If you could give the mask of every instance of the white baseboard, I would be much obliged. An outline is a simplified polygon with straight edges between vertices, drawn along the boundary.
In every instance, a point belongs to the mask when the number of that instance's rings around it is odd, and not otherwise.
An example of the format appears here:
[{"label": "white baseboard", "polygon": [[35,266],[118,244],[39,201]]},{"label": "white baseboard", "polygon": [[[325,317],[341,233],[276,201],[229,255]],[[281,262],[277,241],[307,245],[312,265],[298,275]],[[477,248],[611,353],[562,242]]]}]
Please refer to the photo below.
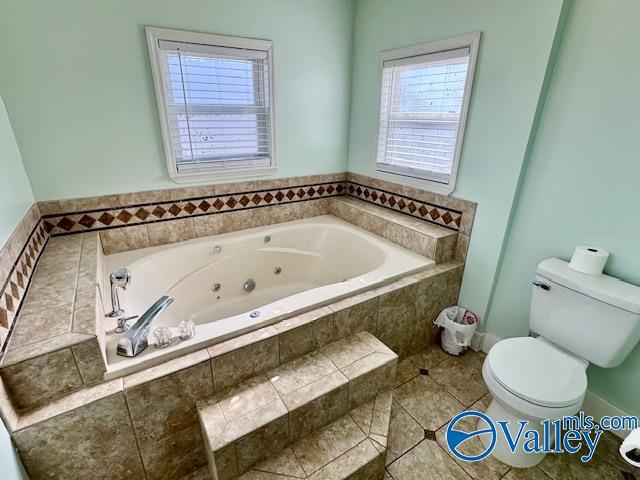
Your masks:
[{"label": "white baseboard", "polygon": [[482,342],[480,348],[483,352],[488,353],[491,348],[497,343],[501,340],[501,338],[491,333],[485,332],[483,335]]},{"label": "white baseboard", "polygon": [[482,346],[483,340],[485,334],[482,332],[474,332],[473,336],[471,341],[470,348],[475,351],[480,351]]},{"label": "white baseboard", "polygon": [[[586,392],[582,409],[586,414],[594,417],[599,422],[603,416],[630,416],[630,414],[622,409],[604,399],[591,391],[587,390]],[[617,430],[610,432],[623,439],[631,432],[628,430]]]}]

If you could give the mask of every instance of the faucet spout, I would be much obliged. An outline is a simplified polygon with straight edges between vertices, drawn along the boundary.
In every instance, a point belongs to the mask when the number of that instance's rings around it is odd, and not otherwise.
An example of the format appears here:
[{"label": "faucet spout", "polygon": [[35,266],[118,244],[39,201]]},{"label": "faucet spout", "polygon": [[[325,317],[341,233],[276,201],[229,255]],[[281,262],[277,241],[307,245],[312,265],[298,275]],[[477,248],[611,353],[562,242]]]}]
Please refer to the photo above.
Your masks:
[{"label": "faucet spout", "polygon": [[133,357],[139,354],[148,346],[148,337],[152,322],[174,302],[173,298],[165,295],[155,302],[118,341],[117,348],[117,354],[122,356]]}]

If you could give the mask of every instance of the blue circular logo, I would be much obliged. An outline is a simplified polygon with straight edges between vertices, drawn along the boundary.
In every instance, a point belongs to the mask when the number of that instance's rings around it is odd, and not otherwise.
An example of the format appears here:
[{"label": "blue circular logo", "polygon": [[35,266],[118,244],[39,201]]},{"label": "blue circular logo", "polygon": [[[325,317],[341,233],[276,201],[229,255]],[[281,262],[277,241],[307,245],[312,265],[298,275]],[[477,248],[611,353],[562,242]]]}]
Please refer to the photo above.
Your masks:
[{"label": "blue circular logo", "polygon": [[[481,460],[488,456],[494,448],[496,443],[496,430],[495,426],[490,418],[482,412],[474,411],[466,411],[459,414],[450,421],[446,431],[446,439],[448,446],[452,453],[462,460],[472,462]],[[465,442],[477,436],[485,434],[490,437],[490,441],[480,442],[484,449],[480,454],[471,456],[463,454],[460,450]],[[467,417],[477,418],[477,424],[474,430],[470,432],[456,428],[457,424]],[[482,426],[483,421],[487,427]]]}]

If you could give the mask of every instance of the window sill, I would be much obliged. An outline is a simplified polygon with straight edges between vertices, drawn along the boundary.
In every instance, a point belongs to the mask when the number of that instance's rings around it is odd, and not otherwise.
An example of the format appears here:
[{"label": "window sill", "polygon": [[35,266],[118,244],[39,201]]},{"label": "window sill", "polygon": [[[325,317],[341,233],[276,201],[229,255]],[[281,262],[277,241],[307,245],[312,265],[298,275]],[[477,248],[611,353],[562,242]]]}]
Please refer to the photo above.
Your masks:
[{"label": "window sill", "polygon": [[438,194],[449,195],[453,193],[455,189],[455,184],[446,184],[401,174],[388,172],[376,169],[375,169],[372,175],[375,178],[396,183],[407,186],[427,190]]},{"label": "window sill", "polygon": [[241,169],[226,169],[223,171],[198,171],[178,173],[170,173],[169,175],[172,181],[179,184],[214,183],[224,181],[239,181],[270,176],[276,173],[278,167],[273,167]]}]

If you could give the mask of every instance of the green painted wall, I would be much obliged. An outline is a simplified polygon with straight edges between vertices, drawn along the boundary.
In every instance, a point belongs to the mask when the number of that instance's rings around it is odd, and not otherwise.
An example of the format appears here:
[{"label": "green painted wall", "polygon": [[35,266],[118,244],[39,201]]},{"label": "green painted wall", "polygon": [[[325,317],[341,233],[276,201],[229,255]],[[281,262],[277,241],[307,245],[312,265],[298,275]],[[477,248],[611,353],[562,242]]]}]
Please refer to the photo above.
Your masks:
[{"label": "green painted wall", "polygon": [[467,126],[456,195],[479,203],[461,294],[461,303],[483,317],[487,305],[515,192],[522,166],[563,2],[559,0],[536,2],[528,0],[484,0],[480,2],[465,0],[362,0],[357,3],[354,41],[349,170],[365,174],[372,174],[377,123],[378,64],[380,51],[421,43],[476,31],[483,32],[476,73],[475,85]]},{"label": "green painted wall", "polygon": [[[34,202],[33,194],[23,166],[19,150],[1,97],[0,98],[0,172],[3,172],[0,176],[0,250],[2,248],[14,229],[22,219]],[[24,479],[28,478],[22,466],[20,461],[11,444],[9,434],[1,420],[0,423],[0,470],[2,477],[11,480]]]},{"label": "green painted wall", "polygon": [[2,98],[0,97],[0,218],[0,250],[15,228],[22,219],[34,202],[34,198],[22,161],[21,157]]},{"label": "green painted wall", "polygon": [[4,0],[0,20],[0,44],[12,48],[0,48],[0,85],[36,198],[42,200],[159,188],[175,186],[167,176],[143,27],[148,25],[270,39],[274,41],[276,124],[276,146],[279,169],[277,177],[344,171],[347,151],[353,3],[349,0],[167,0],[55,0]]},{"label": "green painted wall", "polygon": [[[527,334],[530,282],[538,261],[551,256],[569,259],[576,244],[595,244],[613,252],[605,272],[640,285],[640,255],[638,251],[640,228],[637,214],[640,173],[637,140],[640,129],[640,64],[638,60],[637,37],[640,27],[640,7],[637,0],[618,0],[611,2],[596,0],[577,0],[571,12],[529,163],[505,248],[503,260],[488,318],[487,330],[501,337]],[[588,371],[591,390],[633,414],[640,415],[640,348],[636,348],[621,367],[606,370],[591,366]]]}]

